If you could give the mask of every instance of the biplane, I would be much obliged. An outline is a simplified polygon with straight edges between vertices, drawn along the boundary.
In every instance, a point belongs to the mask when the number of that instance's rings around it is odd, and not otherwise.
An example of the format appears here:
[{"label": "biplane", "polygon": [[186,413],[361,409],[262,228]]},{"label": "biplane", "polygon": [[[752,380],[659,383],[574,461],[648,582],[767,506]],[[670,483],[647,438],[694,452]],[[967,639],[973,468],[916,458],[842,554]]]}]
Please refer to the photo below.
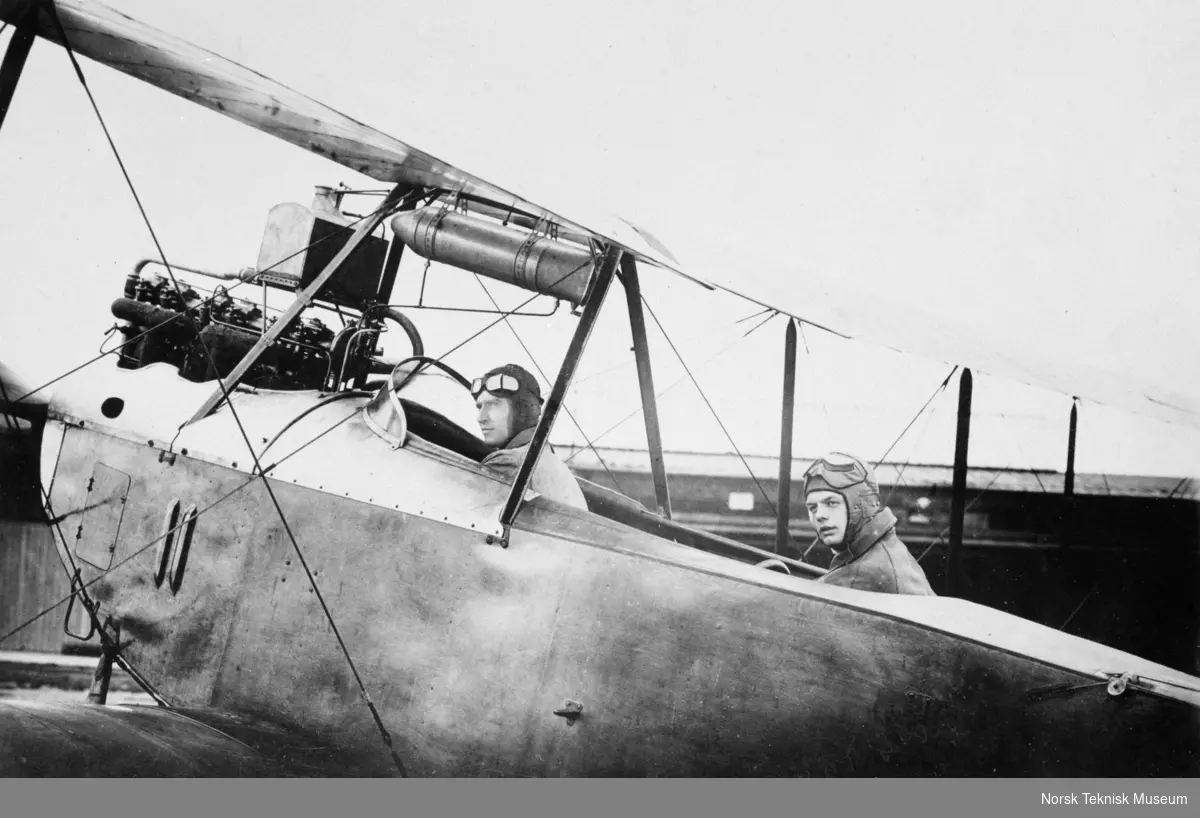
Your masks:
[{"label": "biplane", "polygon": [[[696,272],[647,230],[619,218],[545,207],[356,121],[245,68],[88,0],[0,0],[0,19],[15,29],[0,71],[0,125],[36,36],[63,47],[71,56],[116,69],[392,186],[367,215],[351,217],[336,190],[320,187],[311,205],[281,204],[270,212],[257,265],[232,274],[186,270],[161,258],[137,264],[111,311],[123,323],[99,391],[31,392],[4,372],[5,414],[31,424],[39,436],[41,501],[73,593],[103,651],[88,701],[66,704],[0,701],[0,773],[9,776],[911,776],[1171,776],[1200,771],[1200,678],[961,599],[874,594],[820,584],[821,569],[672,521],[639,294],[639,275],[681,276],[811,321],[810,307],[782,282]],[[468,378],[425,347],[417,321],[388,302],[403,251],[571,304],[576,325],[526,458],[511,484],[480,467],[488,448],[476,433]],[[527,489],[601,309],[617,281],[626,294],[658,502],[654,510],[607,488],[581,480],[588,509],[567,508]],[[1198,412],[1178,397],[1032,366],[1020,373],[1065,392],[1195,423]],[[1006,372],[1006,357],[917,328],[912,350]],[[130,674],[158,706],[109,705],[104,698],[114,664]],[[409,354],[397,361],[379,355],[379,336],[389,330],[408,339]],[[291,304],[273,314],[246,293],[285,293]],[[864,334],[853,315],[832,311],[836,331]],[[315,316],[318,308],[344,317],[337,331]]]}]

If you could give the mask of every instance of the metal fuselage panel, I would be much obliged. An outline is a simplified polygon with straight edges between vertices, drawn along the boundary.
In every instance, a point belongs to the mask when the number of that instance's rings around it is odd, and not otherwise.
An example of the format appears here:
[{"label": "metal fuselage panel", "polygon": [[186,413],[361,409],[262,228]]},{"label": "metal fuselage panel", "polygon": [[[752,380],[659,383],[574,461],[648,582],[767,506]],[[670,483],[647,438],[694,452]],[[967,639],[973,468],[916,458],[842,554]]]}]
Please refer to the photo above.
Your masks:
[{"label": "metal fuselage panel", "polygon": [[[602,518],[536,500],[523,509],[506,550],[462,524],[278,480],[271,486],[348,650],[411,775],[704,775],[1178,775],[1198,772],[1196,707],[1141,692],[1111,698],[1100,685],[1035,701],[1029,690],[1095,679],[987,644],[839,600],[878,597],[826,589],[700,554]],[[263,482],[241,471],[189,457],[161,458],[158,450],[93,429],[67,428],[51,498],[58,512],[83,508],[96,464],[130,477],[110,572],[92,586],[102,614],[118,624],[129,662],[175,706],[212,708],[314,735],[342,749],[342,763],[366,774],[385,774],[391,763],[357,684]],[[201,509],[178,587],[157,579],[159,548],[141,548],[162,535],[164,515],[175,500]],[[395,468],[430,469],[458,493],[473,485],[458,467],[401,448]],[[583,705],[575,719],[555,714],[568,700]],[[353,452],[328,470],[355,468]]]}]

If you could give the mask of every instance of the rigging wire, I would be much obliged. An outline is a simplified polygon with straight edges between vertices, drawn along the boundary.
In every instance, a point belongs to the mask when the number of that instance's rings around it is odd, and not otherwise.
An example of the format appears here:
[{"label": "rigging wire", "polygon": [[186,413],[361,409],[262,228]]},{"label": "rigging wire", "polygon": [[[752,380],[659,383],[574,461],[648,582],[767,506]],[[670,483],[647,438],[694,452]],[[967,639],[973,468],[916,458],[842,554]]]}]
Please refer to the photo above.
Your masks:
[{"label": "rigging wire", "polygon": [[916,454],[917,448],[927,433],[933,418],[937,412],[936,408],[928,413],[914,442],[912,450],[905,461],[897,470],[895,482],[891,485],[887,494],[883,501],[883,505],[887,506],[895,491],[901,487],[915,488],[904,481],[904,475]]},{"label": "rigging wire", "polygon": [[67,634],[86,641],[93,632],[98,635],[104,651],[126,671],[152,698],[159,706],[168,706],[166,701],[156,689],[120,655],[119,630],[115,636],[109,634],[99,618],[99,604],[91,599],[82,581],[81,570],[71,553],[68,542],[62,530],[62,522],[71,515],[59,516],[55,514],[52,501],[46,489],[39,484],[39,490],[55,534],[63,547],[55,549],[60,561],[67,573],[72,594],[67,599],[77,596],[89,619],[90,629],[88,636],[80,637],[69,630],[71,610],[70,604],[64,618],[63,629]]},{"label": "rigging wire", "polygon": [[[636,357],[631,357],[611,366],[575,379],[572,381],[573,385],[577,385],[603,376],[616,371],[636,364]],[[742,334],[739,339],[735,339],[734,343],[741,339],[748,336],[762,326],[767,321],[763,321],[753,327],[748,331]],[[702,366],[714,358],[728,350],[728,346],[704,361],[699,365]],[[757,315],[762,315],[764,311],[760,311]],[[686,381],[686,375],[681,379]],[[636,409],[633,414],[637,414]],[[740,320],[734,323],[740,323]]]},{"label": "rigging wire", "polygon": [[[1010,435],[1016,447],[1019,456],[1021,460],[1025,460],[1024,453],[1020,444],[1020,439],[1019,435],[1014,435],[1010,426],[1006,425],[1010,422],[1008,417],[1001,411],[998,416],[1004,421],[1003,426]],[[1031,467],[1025,470],[1033,475],[1043,494],[1049,494],[1048,490],[1042,481],[1036,469]]]},{"label": "rigging wire", "polygon": [[[182,520],[173,528],[166,531],[135,550],[130,554],[101,572],[98,576],[74,589],[67,595],[0,637],[0,644],[78,595],[90,586],[103,579],[181,529],[188,521]],[[356,409],[296,449],[265,469],[267,474],[356,415],[360,409]],[[198,509],[194,519],[198,519],[258,479],[258,475],[252,474],[228,492],[202,509]],[[59,523],[69,517],[82,511],[78,509],[55,519]]]},{"label": "rigging wire", "polygon": [[[541,296],[538,292],[534,294],[509,311],[502,311],[497,318],[473,333],[437,358],[432,360],[440,362],[451,354],[477,338],[503,321],[508,317],[514,315]],[[565,280],[591,262],[589,261],[570,271],[548,286],[553,287]],[[429,364],[422,363],[413,374]],[[489,310],[488,314],[493,314]]]},{"label": "rigging wire", "polygon": [[[751,333],[745,333],[701,362],[698,368],[705,366],[717,358],[727,353]],[[597,442],[643,411],[640,405],[595,438],[593,442]],[[660,391],[656,393],[655,398],[660,399],[673,389],[688,379],[688,374],[681,376]],[[579,448],[564,460],[568,462],[587,449]]]},{"label": "rigging wire", "polygon": [[924,404],[912,418],[901,433],[897,437],[885,452],[883,456],[878,459],[875,464],[876,468],[885,461],[887,457],[925,410],[938,394],[946,388],[950,380],[959,367],[956,364],[941,384],[937,387]]},{"label": "rigging wire", "polygon": [[578,378],[573,379],[572,385],[576,386],[630,366],[636,363],[636,358],[629,358],[611,366]]},{"label": "rigging wire", "polygon": [[[997,471],[989,482],[964,508],[964,515],[968,511],[977,503],[996,481],[1002,472]],[[942,541],[949,531],[949,525],[947,525],[921,554],[916,560],[919,562],[937,545]]]},{"label": "rigging wire", "polygon": [[[564,396],[561,406],[586,442],[588,447],[594,454],[618,492],[625,494],[624,490],[579,423],[567,407]],[[503,316],[505,322],[529,359],[546,382],[551,382],[507,316]],[[499,311],[500,306],[488,289],[477,272],[474,276],[495,308]]]},{"label": "rigging wire", "polygon": [[1090,591],[1085,595],[1067,618],[1057,630],[1063,631],[1094,593],[1100,588],[1101,582],[1097,581]]},{"label": "rigging wire", "polygon": [[774,310],[770,307],[765,307],[765,308],[737,320],[733,323],[738,324],[743,323],[765,314]]},{"label": "rigging wire", "polygon": [[804,344],[806,355],[811,355],[811,351],[807,343],[806,335],[803,329],[805,323],[802,319],[796,318],[797,323],[801,338]]},{"label": "rigging wire", "polygon": [[[431,305],[420,303],[416,304],[392,304],[387,306],[397,309],[420,309],[424,310],[493,315],[497,314],[497,310]],[[555,305],[547,312],[529,312],[509,311],[507,315],[521,317],[549,317],[554,315],[558,310],[559,303],[556,301]]]},{"label": "rigging wire", "polygon": [[[955,367],[941,384],[934,392],[888,449],[886,454],[876,462],[875,468],[878,469],[883,464],[886,457],[895,447],[932,403],[934,399],[945,390],[957,367]],[[896,482],[892,484],[882,504],[887,506],[896,489],[902,484],[904,474],[916,453],[916,444],[923,440],[936,410],[926,416],[915,444],[908,457],[897,471]]]},{"label": "rigging wire", "polygon": [[[778,517],[778,512],[774,504],[731,436],[681,355],[644,296],[642,294],[641,300],[665,338],[715,419],[762,495],[773,515]],[[789,527],[788,534],[788,539],[795,546]]]},{"label": "rigging wire", "polygon": [[[392,739],[368,693],[300,547],[283,510],[266,476],[262,474],[262,483],[275,509],[333,633],[354,676],[360,692],[401,775],[407,777],[407,772],[393,746]],[[48,8],[77,76],[85,90],[153,242],[168,273],[181,303],[185,302],[182,291],[142,203],[77,61],[53,3]],[[218,386],[243,439],[257,471],[261,474],[261,464],[222,379],[217,378]],[[375,211],[376,215],[397,206],[393,196],[401,190],[398,185]],[[211,352],[201,338],[200,345],[213,371],[217,370]],[[186,319],[195,327],[195,319],[185,311]]]},{"label": "rigging wire", "polygon": [[772,311],[772,315],[769,315],[745,333],[742,335],[745,337],[781,314],[777,311]]},{"label": "rigging wire", "polygon": [[1189,479],[1188,477],[1182,477],[1167,495],[1167,499],[1171,499],[1174,498],[1175,494],[1188,483]]}]

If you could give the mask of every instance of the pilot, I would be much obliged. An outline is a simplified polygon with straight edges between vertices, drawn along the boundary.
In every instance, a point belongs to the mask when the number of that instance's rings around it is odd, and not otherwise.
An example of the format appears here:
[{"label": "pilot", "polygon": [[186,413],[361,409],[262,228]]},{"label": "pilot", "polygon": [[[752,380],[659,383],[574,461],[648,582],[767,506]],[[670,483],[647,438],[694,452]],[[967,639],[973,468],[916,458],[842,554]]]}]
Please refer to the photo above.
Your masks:
[{"label": "pilot", "polygon": [[[538,382],[528,371],[514,364],[507,364],[493,369],[472,382],[471,389],[478,411],[477,419],[485,442],[497,448],[481,461],[486,468],[498,473],[511,483],[521,466],[541,414],[542,399]],[[547,443],[543,449],[528,486],[530,490],[567,505],[587,509],[585,498],[575,477]]]},{"label": "pilot", "polygon": [[883,593],[935,595],[921,567],[895,533],[896,518],[889,508],[882,506],[873,469],[858,458],[840,453],[833,453],[814,462],[804,476],[804,495],[808,514],[820,540],[834,552],[830,570],[820,581],[827,584]]}]

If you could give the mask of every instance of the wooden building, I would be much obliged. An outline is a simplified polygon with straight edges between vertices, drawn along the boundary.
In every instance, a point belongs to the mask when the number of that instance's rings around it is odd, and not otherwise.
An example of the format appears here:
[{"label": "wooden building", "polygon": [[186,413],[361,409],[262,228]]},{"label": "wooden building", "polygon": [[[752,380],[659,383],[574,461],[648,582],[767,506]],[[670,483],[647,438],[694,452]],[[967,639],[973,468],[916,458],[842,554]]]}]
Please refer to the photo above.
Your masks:
[{"label": "wooden building", "polygon": [[[61,563],[39,499],[40,491],[37,481],[39,454],[35,433],[37,422],[5,415],[0,422],[0,636],[25,625],[0,644],[0,651],[27,651],[57,653],[79,642],[66,636],[63,629],[67,606],[62,606],[30,623],[24,624],[55,602],[67,596],[70,588],[69,578]],[[72,616],[73,628],[86,627],[85,616],[77,609]]]}]

